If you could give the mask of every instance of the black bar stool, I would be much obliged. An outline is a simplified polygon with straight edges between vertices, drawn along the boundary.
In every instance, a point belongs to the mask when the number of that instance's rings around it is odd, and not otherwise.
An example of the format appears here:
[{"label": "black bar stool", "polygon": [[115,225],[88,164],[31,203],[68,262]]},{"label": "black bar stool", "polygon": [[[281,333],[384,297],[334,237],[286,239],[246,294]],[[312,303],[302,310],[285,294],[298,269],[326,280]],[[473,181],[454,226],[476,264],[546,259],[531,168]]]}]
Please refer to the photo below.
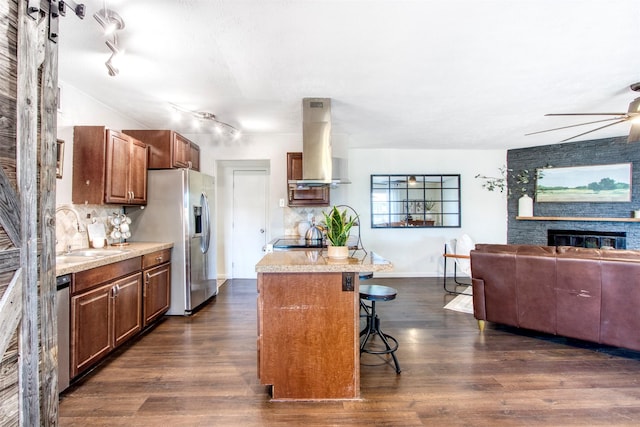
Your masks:
[{"label": "black bar stool", "polygon": [[[359,332],[361,338],[364,334],[364,338],[361,342],[360,347],[360,353],[379,354],[390,354],[394,361],[396,373],[400,374],[401,370],[395,352],[398,347],[398,341],[393,337],[383,332],[380,327],[380,320],[376,312],[376,301],[389,301],[395,299],[397,294],[397,290],[390,287],[378,285],[361,285],[359,293],[362,305],[362,300],[366,300],[371,301],[371,305],[367,307],[367,320],[365,328]],[[365,348],[369,340],[373,338],[375,335],[379,336],[386,348],[378,350]]]},{"label": "black bar stool", "polygon": [[[364,314],[360,314],[360,317],[366,317],[367,325],[369,324],[370,315],[369,306],[367,306],[360,298],[360,307],[361,311],[364,311]],[[374,273],[372,272],[360,272],[359,274],[359,278],[360,282],[373,278]],[[359,287],[362,288],[362,286]]]}]

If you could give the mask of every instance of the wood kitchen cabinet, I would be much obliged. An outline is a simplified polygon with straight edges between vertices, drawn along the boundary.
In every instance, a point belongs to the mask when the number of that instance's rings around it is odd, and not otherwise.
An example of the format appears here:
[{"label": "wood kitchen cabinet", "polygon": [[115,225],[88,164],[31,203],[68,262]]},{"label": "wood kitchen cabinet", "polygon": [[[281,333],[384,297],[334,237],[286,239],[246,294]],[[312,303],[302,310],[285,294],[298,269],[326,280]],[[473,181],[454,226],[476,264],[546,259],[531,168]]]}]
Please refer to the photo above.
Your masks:
[{"label": "wood kitchen cabinet", "polygon": [[123,133],[100,126],[75,126],[74,130],[73,173],[72,200],[74,204],[101,204],[142,205],[146,204],[147,179],[147,146],[142,142]]},{"label": "wood kitchen cabinet", "polygon": [[198,145],[194,143],[190,143],[190,155],[191,167],[193,170],[200,171],[200,149]]},{"label": "wood kitchen cabinet", "polygon": [[142,287],[141,256],[75,273],[71,288],[71,318],[70,335],[71,351],[71,377],[75,377],[104,358],[114,349],[134,336],[142,330]]},{"label": "wood kitchen cabinet", "polygon": [[142,141],[149,146],[149,160],[148,169],[190,168],[199,171],[200,169],[200,150],[198,145],[192,142],[178,133],[170,130],[123,130],[124,133]]},{"label": "wood kitchen cabinet", "polygon": [[[288,184],[288,206],[292,207],[303,206],[329,206],[330,200],[330,191],[329,186],[317,187],[310,187],[298,188],[293,184]],[[287,152],[287,181],[292,180],[301,180],[303,176],[303,153],[299,152]]]},{"label": "wood kitchen cabinet", "polygon": [[[297,273],[258,273],[257,285],[258,293],[258,330],[257,341],[258,375],[262,384],[272,386],[271,392],[274,399],[295,400],[353,399],[359,397],[359,338],[357,329],[359,317],[358,274],[337,272],[304,274]],[[353,288],[347,292],[343,287],[344,274],[352,274]]]},{"label": "wood kitchen cabinet", "polygon": [[171,274],[171,249],[160,250],[143,256],[143,318],[143,327],[147,327],[169,310],[170,301]]}]

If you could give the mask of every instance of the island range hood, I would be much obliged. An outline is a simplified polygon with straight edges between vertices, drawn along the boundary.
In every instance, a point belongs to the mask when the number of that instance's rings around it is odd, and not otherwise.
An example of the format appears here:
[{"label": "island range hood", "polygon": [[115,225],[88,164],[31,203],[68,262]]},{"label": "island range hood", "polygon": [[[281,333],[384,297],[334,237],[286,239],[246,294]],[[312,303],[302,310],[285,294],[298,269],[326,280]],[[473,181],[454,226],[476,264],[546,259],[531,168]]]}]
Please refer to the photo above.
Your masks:
[{"label": "island range hood", "polygon": [[303,98],[302,106],[303,126],[303,180],[290,180],[288,185],[300,188],[316,186],[334,186],[341,184],[350,183],[346,175],[347,159],[335,156],[332,149],[331,128],[331,98]]}]

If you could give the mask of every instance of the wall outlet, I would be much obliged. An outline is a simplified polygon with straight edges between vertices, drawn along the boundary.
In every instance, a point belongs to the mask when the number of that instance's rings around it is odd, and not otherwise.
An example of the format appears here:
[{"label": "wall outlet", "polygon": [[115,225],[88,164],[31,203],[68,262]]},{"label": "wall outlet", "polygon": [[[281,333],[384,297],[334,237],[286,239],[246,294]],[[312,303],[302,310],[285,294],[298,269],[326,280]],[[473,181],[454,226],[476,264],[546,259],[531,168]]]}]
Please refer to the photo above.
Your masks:
[{"label": "wall outlet", "polygon": [[285,200],[286,199],[283,198],[279,199],[279,207],[285,207]]}]

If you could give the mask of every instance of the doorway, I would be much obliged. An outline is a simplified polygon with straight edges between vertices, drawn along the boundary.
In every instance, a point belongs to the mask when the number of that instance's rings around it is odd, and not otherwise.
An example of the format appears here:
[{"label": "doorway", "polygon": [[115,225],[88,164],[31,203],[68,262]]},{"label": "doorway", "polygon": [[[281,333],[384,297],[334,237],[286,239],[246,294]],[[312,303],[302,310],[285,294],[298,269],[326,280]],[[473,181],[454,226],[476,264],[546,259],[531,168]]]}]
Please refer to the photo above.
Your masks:
[{"label": "doorway", "polygon": [[217,263],[218,279],[248,278],[256,279],[255,265],[264,255],[263,248],[270,237],[269,190],[271,186],[271,167],[269,159],[257,159],[253,160],[216,160],[217,211],[216,220],[217,240]]}]

